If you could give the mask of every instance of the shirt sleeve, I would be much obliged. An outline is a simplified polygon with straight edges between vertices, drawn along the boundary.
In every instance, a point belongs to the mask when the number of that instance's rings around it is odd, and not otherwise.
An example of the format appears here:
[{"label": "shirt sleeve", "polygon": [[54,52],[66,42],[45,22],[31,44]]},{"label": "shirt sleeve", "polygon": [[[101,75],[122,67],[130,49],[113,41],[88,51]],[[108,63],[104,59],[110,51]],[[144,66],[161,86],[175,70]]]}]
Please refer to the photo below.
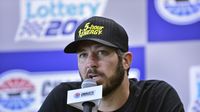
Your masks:
[{"label": "shirt sleeve", "polygon": [[182,103],[176,91],[172,86],[167,83],[163,81],[161,81],[155,86],[154,90],[155,88],[154,92],[154,96],[153,101],[154,99],[154,104],[153,104],[158,111],[159,112],[184,112],[184,108]]},{"label": "shirt sleeve", "polygon": [[41,106],[38,112],[61,112],[62,109],[63,111],[64,106],[63,101],[65,100],[66,102],[67,97],[65,93],[64,95],[64,91],[62,89],[62,85],[59,85],[57,86],[50,92]]}]

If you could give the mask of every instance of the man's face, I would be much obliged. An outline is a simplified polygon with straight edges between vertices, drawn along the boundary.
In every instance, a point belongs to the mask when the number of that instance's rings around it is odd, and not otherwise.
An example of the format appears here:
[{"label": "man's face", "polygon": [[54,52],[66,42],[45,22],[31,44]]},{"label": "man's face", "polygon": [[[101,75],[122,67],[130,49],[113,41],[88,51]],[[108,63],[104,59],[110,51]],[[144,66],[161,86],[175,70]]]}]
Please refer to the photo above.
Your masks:
[{"label": "man's face", "polygon": [[80,74],[82,79],[92,78],[92,79],[96,80],[97,84],[99,85],[103,85],[103,96],[105,96],[107,95],[114,90],[120,85],[123,80],[124,76],[124,71],[121,60],[119,60],[118,56],[115,50],[112,48],[101,45],[103,44],[98,44],[94,42],[84,42],[80,44],[79,43],[78,54],[78,65]]}]

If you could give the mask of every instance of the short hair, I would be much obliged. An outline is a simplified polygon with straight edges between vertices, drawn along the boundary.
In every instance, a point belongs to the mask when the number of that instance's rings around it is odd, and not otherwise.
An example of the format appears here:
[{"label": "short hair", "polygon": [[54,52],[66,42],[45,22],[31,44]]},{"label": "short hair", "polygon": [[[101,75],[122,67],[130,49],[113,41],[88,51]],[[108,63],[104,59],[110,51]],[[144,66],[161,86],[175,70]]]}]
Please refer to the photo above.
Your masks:
[{"label": "short hair", "polygon": [[[121,51],[120,49],[117,49],[115,50],[117,55],[118,55],[119,62],[123,63],[122,62],[122,59],[124,55],[126,52]],[[129,75],[130,66],[127,70],[127,75]]]}]

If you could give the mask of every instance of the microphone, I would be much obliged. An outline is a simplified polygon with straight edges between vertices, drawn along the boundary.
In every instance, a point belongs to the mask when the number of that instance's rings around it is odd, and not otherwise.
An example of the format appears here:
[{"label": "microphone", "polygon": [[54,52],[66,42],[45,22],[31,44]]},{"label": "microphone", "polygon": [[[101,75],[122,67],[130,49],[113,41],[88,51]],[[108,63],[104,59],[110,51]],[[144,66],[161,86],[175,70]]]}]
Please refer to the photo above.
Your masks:
[{"label": "microphone", "polygon": [[100,104],[100,100],[102,97],[102,87],[103,89],[102,85],[97,86],[96,81],[92,79],[85,79],[82,83],[81,85],[81,89],[69,90],[67,96],[67,104],[71,105],[72,106],[81,110],[83,110],[83,112],[97,112],[99,104]]},{"label": "microphone", "polygon": [[97,86],[97,84],[95,80],[93,79],[86,79],[82,82],[81,87],[81,88],[85,88],[90,87]]},{"label": "microphone", "polygon": [[[95,105],[95,103],[91,101],[87,101],[82,103],[83,108],[83,112],[92,112],[92,109]],[[85,88],[90,87],[97,86],[97,84],[95,80],[91,79],[85,79],[82,83],[81,88]]]}]

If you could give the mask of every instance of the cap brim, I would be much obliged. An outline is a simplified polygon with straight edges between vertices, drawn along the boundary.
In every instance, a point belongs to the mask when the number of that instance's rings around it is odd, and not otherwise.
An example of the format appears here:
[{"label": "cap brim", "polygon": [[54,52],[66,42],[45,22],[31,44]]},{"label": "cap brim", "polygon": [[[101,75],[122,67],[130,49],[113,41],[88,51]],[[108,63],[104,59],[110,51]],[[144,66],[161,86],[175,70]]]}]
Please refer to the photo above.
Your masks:
[{"label": "cap brim", "polygon": [[79,40],[72,42],[65,47],[64,52],[67,53],[76,53],[77,51],[78,45],[79,47],[80,42],[89,41],[91,41],[96,42],[110,47],[119,48],[117,46],[109,42],[96,38],[86,38],[88,39]]}]

